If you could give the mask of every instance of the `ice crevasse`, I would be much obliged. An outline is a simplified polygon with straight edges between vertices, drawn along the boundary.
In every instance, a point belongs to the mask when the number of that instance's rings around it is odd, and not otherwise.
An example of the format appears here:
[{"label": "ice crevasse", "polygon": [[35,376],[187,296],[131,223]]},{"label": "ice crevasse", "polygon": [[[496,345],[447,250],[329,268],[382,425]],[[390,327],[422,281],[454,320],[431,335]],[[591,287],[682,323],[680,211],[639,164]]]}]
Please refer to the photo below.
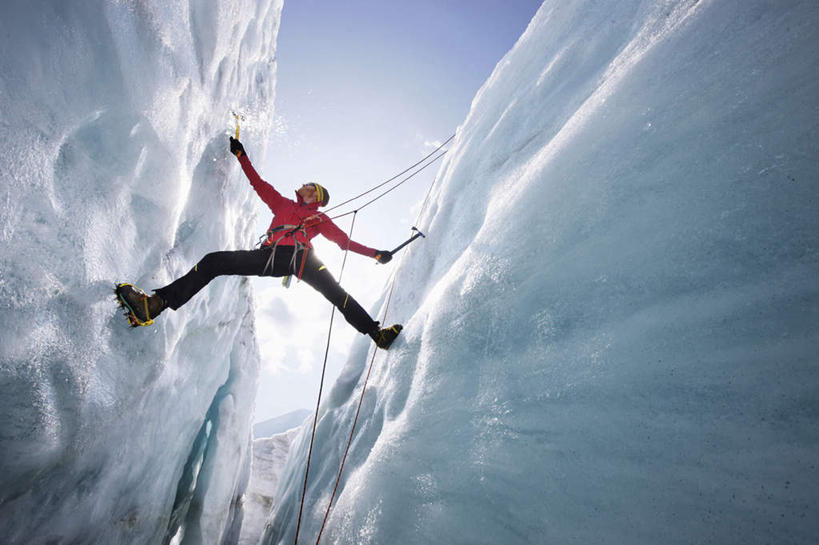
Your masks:
[{"label": "ice crevasse", "polygon": [[[387,315],[406,325],[398,344],[376,359],[339,489],[321,543],[811,543],[819,533],[817,508],[819,296],[817,187],[819,66],[816,32],[819,10],[811,1],[547,1],[478,93],[447,154],[420,225],[428,237],[395,260],[396,286]],[[176,277],[212,247],[246,247],[253,219],[241,213],[254,196],[228,183],[236,168],[224,148],[225,115],[238,99],[254,121],[244,129],[262,141],[270,131],[280,2],[70,4],[38,2],[3,19],[0,141],[5,143],[0,258],[0,534],[13,543],[293,543],[298,517],[310,427],[289,435],[285,462],[259,537],[238,535],[251,510],[242,508],[248,477],[250,414],[258,364],[247,283],[237,278],[211,285],[180,312],[164,315],[154,328],[130,331],[111,310],[110,283],[125,277],[150,288]],[[361,340],[321,406],[300,539],[315,542],[357,407],[371,342]]]}]

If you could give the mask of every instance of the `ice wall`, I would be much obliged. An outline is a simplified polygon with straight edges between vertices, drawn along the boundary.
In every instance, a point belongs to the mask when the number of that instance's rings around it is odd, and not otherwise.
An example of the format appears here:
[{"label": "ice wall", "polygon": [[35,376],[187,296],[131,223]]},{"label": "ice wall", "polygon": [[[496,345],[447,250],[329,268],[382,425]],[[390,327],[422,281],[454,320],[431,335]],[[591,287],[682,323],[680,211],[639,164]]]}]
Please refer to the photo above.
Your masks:
[{"label": "ice wall", "polygon": [[70,543],[235,543],[242,514],[237,501],[247,482],[251,415],[258,361],[248,283],[235,279],[219,283],[178,312],[167,312],[153,328],[129,329],[113,301],[113,283],[127,280],[150,290],[185,272],[208,250],[245,247],[253,238],[252,195],[226,145],[234,108],[246,114],[243,137],[263,142],[272,121],[276,38],[282,5],[281,0],[169,2],[63,1],[4,2],[0,30],[0,139],[2,143],[0,220],[0,540],[9,544]]},{"label": "ice wall", "polygon": [[[567,544],[814,543],[819,532],[819,421],[819,284],[819,228],[817,170],[819,163],[819,5],[811,1],[546,1],[519,41],[481,89],[449,153],[421,226],[429,238],[408,248],[399,265],[388,321],[403,321],[407,327],[394,348],[377,356],[337,500],[321,543]],[[346,443],[367,363],[367,341],[360,341],[322,407],[300,541],[314,544]],[[264,544],[293,543],[309,436],[306,428],[293,444]]]},{"label": "ice wall", "polygon": [[242,499],[244,513],[238,545],[257,545],[264,530],[267,518],[273,507],[276,490],[293,440],[300,430],[296,427],[289,430],[266,437],[252,440],[252,456],[251,473],[247,489]]}]

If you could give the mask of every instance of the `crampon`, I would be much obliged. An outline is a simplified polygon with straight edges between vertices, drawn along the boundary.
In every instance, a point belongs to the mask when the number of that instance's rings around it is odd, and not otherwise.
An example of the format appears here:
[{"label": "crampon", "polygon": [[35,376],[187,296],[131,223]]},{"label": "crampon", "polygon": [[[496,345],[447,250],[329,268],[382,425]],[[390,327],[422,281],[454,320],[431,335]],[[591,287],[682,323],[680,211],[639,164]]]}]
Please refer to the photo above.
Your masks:
[{"label": "crampon", "polygon": [[115,287],[114,291],[118,304],[123,308],[125,316],[132,327],[148,326],[153,324],[153,320],[150,316],[148,301],[149,297],[144,291],[137,287],[127,283],[120,283]]}]

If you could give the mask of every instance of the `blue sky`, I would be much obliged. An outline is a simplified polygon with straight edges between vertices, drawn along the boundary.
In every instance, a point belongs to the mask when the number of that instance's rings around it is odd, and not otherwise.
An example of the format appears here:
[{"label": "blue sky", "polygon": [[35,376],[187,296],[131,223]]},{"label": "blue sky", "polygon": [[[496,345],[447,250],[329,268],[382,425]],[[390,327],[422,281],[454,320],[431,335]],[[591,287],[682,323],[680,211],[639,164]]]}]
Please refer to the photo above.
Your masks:
[{"label": "blue sky", "polygon": [[[473,97],[503,56],[511,49],[540,5],[539,1],[460,0],[403,2],[294,0],[285,1],[277,48],[276,133],[268,144],[244,140],[251,158],[255,150],[266,149],[266,159],[256,164],[261,175],[287,196],[305,181],[317,181],[328,187],[334,205],[392,176],[430,152],[436,143],[446,139],[466,117]],[[260,421],[295,409],[314,408],[329,319],[330,305],[308,287],[301,284],[285,290],[276,279],[253,280],[258,303],[257,328],[263,361],[255,420]],[[358,215],[354,240],[384,250],[395,246],[410,234],[409,228],[437,169],[432,167],[394,193]],[[390,274],[389,266],[376,266],[371,259],[351,254],[340,283],[367,309],[375,302]],[[358,334],[338,316],[335,324],[327,381],[331,385],[345,361],[344,355]],[[343,253],[336,246],[317,241],[316,250],[337,278]],[[258,229],[262,233],[270,221],[269,212],[260,201]],[[338,225],[346,231],[349,225],[344,219]]]}]

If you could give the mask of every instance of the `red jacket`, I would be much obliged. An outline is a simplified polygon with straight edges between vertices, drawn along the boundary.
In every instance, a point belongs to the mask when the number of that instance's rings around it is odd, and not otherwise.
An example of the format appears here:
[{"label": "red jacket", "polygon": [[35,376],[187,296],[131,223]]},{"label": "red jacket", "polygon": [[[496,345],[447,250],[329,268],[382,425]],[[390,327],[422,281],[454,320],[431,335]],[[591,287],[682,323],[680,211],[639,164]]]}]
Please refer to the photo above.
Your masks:
[{"label": "red jacket", "polygon": [[247,156],[243,154],[239,159],[242,168],[254,189],[260,197],[268,206],[274,215],[268,231],[280,226],[299,226],[304,227],[291,234],[292,228],[283,229],[272,233],[264,245],[269,246],[277,242],[281,246],[293,246],[296,240],[308,247],[313,247],[309,240],[320,234],[334,242],[343,250],[347,249],[366,256],[374,257],[378,251],[351,240],[341,229],[334,224],[330,218],[318,210],[319,202],[307,204],[297,192],[297,201],[285,198],[275,189],[258,175]]}]

